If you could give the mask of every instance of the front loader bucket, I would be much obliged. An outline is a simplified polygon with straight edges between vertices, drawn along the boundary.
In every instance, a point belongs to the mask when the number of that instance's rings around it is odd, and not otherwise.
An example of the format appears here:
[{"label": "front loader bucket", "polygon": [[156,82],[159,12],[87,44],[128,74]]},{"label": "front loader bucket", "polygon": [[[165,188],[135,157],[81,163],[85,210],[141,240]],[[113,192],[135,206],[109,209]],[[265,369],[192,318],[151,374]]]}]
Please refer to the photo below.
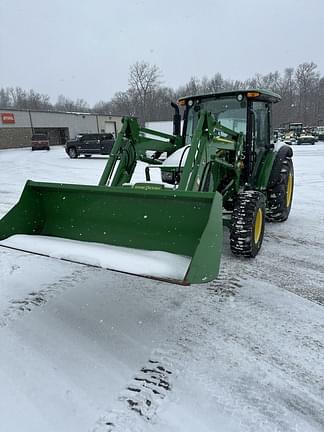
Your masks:
[{"label": "front loader bucket", "polygon": [[[110,269],[184,284],[208,282],[218,276],[222,244],[222,196],[217,193],[185,192],[165,189],[155,190],[144,190],[128,187],[113,187],[41,183],[28,181],[18,203],[0,221],[0,245],[12,247],[33,252],[33,246],[37,245],[37,236],[47,236],[45,240],[68,239],[74,242],[63,242],[65,251],[63,258],[73,261],[88,263],[82,259],[84,245],[96,248],[97,261],[89,263]],[[182,267],[171,271],[167,268],[165,274],[155,270],[149,259],[155,259],[160,263],[166,256],[175,268],[180,263]],[[29,244],[22,247],[10,240],[21,234],[29,235]],[[73,249],[78,251],[77,258],[71,258],[68,252]],[[124,255],[119,252],[132,251],[132,255]],[[51,256],[57,256],[50,253],[45,253],[43,248],[40,253]],[[115,258],[110,258],[114,253],[118,255],[117,264]],[[132,257],[137,259],[135,266]]]}]

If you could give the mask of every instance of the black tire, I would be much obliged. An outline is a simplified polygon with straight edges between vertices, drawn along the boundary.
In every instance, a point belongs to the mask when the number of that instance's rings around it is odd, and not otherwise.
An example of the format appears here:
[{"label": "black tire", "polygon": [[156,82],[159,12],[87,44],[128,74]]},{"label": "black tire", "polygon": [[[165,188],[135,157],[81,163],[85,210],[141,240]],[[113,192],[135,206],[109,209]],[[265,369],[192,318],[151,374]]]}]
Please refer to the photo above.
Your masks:
[{"label": "black tire", "polygon": [[267,204],[266,219],[271,222],[282,222],[287,220],[291,209],[293,195],[294,183],[294,171],[292,159],[287,157],[288,158],[283,159],[282,163],[279,177],[276,183],[272,187],[268,188],[267,195]]},{"label": "black tire", "polygon": [[73,158],[77,158],[78,156],[77,152],[75,147],[69,147],[68,149],[68,153],[69,157],[73,159]]},{"label": "black tire", "polygon": [[255,257],[258,253],[261,247],[264,235],[265,215],[266,208],[265,210],[266,199],[263,193],[256,191],[246,191],[238,194],[235,200],[232,214],[230,236],[230,244],[231,250],[234,255],[249,257]]}]

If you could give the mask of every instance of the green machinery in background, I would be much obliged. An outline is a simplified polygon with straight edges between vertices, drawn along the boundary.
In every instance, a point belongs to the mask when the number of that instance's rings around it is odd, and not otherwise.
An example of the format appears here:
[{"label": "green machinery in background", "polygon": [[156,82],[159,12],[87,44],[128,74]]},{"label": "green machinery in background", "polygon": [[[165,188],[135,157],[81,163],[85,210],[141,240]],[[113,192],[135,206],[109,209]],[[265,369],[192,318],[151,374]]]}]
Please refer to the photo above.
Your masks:
[{"label": "green machinery in background", "polygon": [[[272,141],[271,122],[272,104],[279,101],[281,97],[268,90],[252,90],[241,90],[179,98],[178,105],[172,104],[175,109],[173,135],[163,133],[140,127],[135,118],[125,117],[98,186],[74,185],[28,181],[18,203],[0,221],[0,241],[14,234],[44,235],[151,251],[163,251],[190,257],[190,264],[184,279],[176,282],[184,284],[208,282],[218,276],[223,243],[223,223],[230,229],[230,246],[233,253],[247,257],[256,257],[263,240],[265,219],[274,222],[287,220],[291,208],[293,189],[292,147],[284,145],[277,149]],[[145,180],[133,183],[132,179],[138,160],[147,163]],[[161,171],[161,182],[151,182],[152,169]],[[181,131],[179,106],[183,108],[183,126]],[[171,157],[164,161],[163,154]]]}]

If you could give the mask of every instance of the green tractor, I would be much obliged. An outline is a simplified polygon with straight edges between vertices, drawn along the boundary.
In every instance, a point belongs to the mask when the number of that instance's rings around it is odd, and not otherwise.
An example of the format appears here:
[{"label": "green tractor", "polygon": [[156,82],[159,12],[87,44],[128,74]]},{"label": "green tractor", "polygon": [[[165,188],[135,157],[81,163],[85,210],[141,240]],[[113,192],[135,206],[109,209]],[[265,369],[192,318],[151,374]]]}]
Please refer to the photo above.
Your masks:
[{"label": "green tractor", "polygon": [[[186,257],[188,264],[181,276],[150,274],[150,268],[129,271],[108,265],[110,269],[184,284],[209,282],[218,276],[223,243],[223,224],[230,229],[230,244],[233,254],[248,257],[255,257],[261,248],[264,234],[265,219],[272,222],[282,222],[288,218],[292,202],[294,176],[291,147],[284,145],[277,149],[272,139],[271,122],[272,104],[280,101],[280,96],[267,90],[252,89],[192,96],[179,99],[178,104],[172,104],[175,110],[173,135],[171,135],[140,127],[135,118],[125,117],[98,186],[72,185],[28,181],[19,202],[0,222],[0,239],[3,246],[11,245],[4,240],[15,234],[46,236],[131,249],[142,253],[153,254],[157,251],[168,254]],[[146,175],[139,179],[134,175],[140,164]],[[184,108],[182,133],[179,106]],[[159,173],[158,181],[151,179]]]}]

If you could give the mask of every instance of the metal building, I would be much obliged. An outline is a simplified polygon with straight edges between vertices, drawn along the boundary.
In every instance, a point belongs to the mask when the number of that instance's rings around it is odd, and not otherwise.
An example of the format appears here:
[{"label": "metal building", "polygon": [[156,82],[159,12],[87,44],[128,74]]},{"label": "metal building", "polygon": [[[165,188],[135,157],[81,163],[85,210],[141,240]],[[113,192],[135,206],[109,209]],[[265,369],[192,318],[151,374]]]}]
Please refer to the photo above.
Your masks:
[{"label": "metal building", "polygon": [[84,133],[112,133],[115,137],[121,126],[121,116],[100,115],[100,114],[74,112],[59,112],[6,109],[0,109],[0,148],[22,147],[31,146],[31,138],[33,133],[42,132],[48,132],[50,140],[50,145],[59,145],[65,144],[66,140],[74,138],[77,134]]}]

